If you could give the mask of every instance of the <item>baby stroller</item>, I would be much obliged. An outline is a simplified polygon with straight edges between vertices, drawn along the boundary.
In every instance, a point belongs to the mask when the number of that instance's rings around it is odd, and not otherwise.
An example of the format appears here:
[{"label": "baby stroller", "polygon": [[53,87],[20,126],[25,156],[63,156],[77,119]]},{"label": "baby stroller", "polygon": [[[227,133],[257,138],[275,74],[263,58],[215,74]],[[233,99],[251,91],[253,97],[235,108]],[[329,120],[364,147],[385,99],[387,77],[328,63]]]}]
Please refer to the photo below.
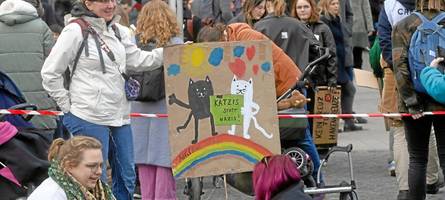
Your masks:
[{"label": "baby stroller", "polygon": [[[314,167],[308,154],[298,147],[292,147],[283,150],[283,154],[289,155],[296,164],[301,173],[303,181],[306,186],[304,192],[309,195],[333,193],[340,193],[339,200],[349,200],[358,199],[358,196],[355,190],[356,188],[356,184],[353,173],[352,156],[351,157],[352,148],[352,144],[343,147],[339,146],[331,147],[323,160],[317,170],[317,176],[315,181],[311,174],[314,169]],[[335,152],[343,152],[347,154],[349,167],[350,176],[348,181],[342,181],[341,183],[333,185],[321,185],[321,171],[323,166],[327,163],[330,155]],[[299,80],[300,80],[295,86],[287,91],[277,99],[277,102],[290,96],[292,91],[301,89],[309,85],[309,89],[314,89],[311,78],[313,76],[317,66],[312,64],[329,56],[328,48],[321,50],[324,51],[324,55],[314,61],[307,66]]]},{"label": "baby stroller", "polygon": [[[50,131],[41,130],[35,129],[29,121],[32,116],[10,115],[0,115],[0,189],[1,199],[10,200],[24,198],[37,186],[48,177],[47,172],[49,165],[47,158],[47,152],[52,139],[52,135]],[[5,74],[0,71],[0,109],[15,109],[19,110],[30,109],[37,110],[37,106],[27,104],[23,95],[11,79]]]},{"label": "baby stroller", "polygon": [[25,197],[37,186],[45,179],[48,177],[47,170],[49,166],[49,162],[47,160],[47,151],[51,141],[46,134],[34,129],[18,129],[9,122],[5,121],[0,123],[0,194],[2,194],[2,198],[9,200],[17,199],[21,197]]}]

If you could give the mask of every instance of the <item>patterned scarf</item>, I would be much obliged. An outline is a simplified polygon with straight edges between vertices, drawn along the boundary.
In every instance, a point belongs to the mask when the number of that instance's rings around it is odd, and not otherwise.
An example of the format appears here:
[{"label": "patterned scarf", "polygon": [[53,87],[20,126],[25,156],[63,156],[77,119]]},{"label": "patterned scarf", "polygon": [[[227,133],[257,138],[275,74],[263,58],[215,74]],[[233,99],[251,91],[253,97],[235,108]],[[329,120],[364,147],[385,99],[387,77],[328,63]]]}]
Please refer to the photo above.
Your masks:
[{"label": "patterned scarf", "polygon": [[64,191],[66,195],[68,200],[116,200],[112,193],[110,188],[106,184],[99,180],[96,185],[94,189],[89,190],[83,186],[73,177],[69,174],[64,172],[61,168],[57,160],[52,160],[50,168],[48,170],[48,174]]}]

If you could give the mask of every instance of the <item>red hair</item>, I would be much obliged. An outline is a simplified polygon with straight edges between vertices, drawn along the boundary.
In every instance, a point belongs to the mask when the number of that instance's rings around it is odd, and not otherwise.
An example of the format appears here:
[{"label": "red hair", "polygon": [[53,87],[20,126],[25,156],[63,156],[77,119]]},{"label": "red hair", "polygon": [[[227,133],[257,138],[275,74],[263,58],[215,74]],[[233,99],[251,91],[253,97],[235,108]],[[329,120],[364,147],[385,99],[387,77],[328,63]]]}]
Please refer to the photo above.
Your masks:
[{"label": "red hair", "polygon": [[255,192],[255,196],[256,200],[270,200],[274,195],[290,186],[295,183],[299,182],[301,179],[300,173],[296,165],[289,156],[285,155],[277,155],[270,157],[264,157],[261,162],[259,162],[255,165],[253,173],[253,183]]}]

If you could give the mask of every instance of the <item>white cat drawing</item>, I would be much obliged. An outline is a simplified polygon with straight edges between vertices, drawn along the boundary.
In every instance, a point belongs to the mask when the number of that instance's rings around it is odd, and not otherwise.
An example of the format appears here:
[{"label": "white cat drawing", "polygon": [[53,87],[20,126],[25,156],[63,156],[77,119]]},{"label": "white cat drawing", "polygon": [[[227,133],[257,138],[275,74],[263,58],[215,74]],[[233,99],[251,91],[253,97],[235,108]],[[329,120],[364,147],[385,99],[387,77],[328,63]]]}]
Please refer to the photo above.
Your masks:
[{"label": "white cat drawing", "polygon": [[[261,132],[266,138],[270,139],[274,135],[268,133],[261,127],[256,118],[255,115],[259,112],[260,108],[258,104],[253,101],[253,81],[250,77],[249,81],[241,80],[237,80],[235,75],[231,83],[231,94],[242,95],[244,100],[244,105],[241,109],[241,113],[243,116],[243,137],[250,140],[249,128],[251,120],[253,120],[255,128]],[[232,125],[228,133],[232,135],[236,135],[235,134],[236,125]]]}]

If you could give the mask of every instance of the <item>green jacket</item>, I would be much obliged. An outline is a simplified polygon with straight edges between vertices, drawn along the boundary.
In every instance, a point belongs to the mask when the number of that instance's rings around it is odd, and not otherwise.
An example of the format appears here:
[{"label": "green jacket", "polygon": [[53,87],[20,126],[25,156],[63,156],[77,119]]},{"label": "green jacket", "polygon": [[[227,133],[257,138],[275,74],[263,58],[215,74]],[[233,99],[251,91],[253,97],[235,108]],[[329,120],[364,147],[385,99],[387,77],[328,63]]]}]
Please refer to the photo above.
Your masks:
[{"label": "green jacket", "polygon": [[[38,17],[37,10],[30,4],[24,1],[8,0],[0,4],[0,70],[6,73],[15,83],[24,94],[28,103],[36,104],[39,109],[56,109],[56,105],[54,101],[48,97],[47,93],[42,86],[42,79],[40,73],[44,61],[52,47],[54,42],[53,35],[48,27],[42,19]],[[55,128],[56,126],[54,117],[35,116],[32,121],[37,128]]]},{"label": "green jacket", "polygon": [[[414,33],[417,28],[421,23],[421,21],[416,15],[412,14],[405,18],[395,26],[392,32],[392,45],[393,49],[392,51],[394,72],[399,95],[399,112],[417,113],[423,111],[434,111],[445,110],[445,106],[438,103],[432,99],[429,95],[421,93],[417,93],[414,88],[410,75],[408,56],[408,51],[412,34]],[[422,13],[429,19],[431,19],[439,13],[427,10]],[[445,25],[445,20],[439,24]]]}]

